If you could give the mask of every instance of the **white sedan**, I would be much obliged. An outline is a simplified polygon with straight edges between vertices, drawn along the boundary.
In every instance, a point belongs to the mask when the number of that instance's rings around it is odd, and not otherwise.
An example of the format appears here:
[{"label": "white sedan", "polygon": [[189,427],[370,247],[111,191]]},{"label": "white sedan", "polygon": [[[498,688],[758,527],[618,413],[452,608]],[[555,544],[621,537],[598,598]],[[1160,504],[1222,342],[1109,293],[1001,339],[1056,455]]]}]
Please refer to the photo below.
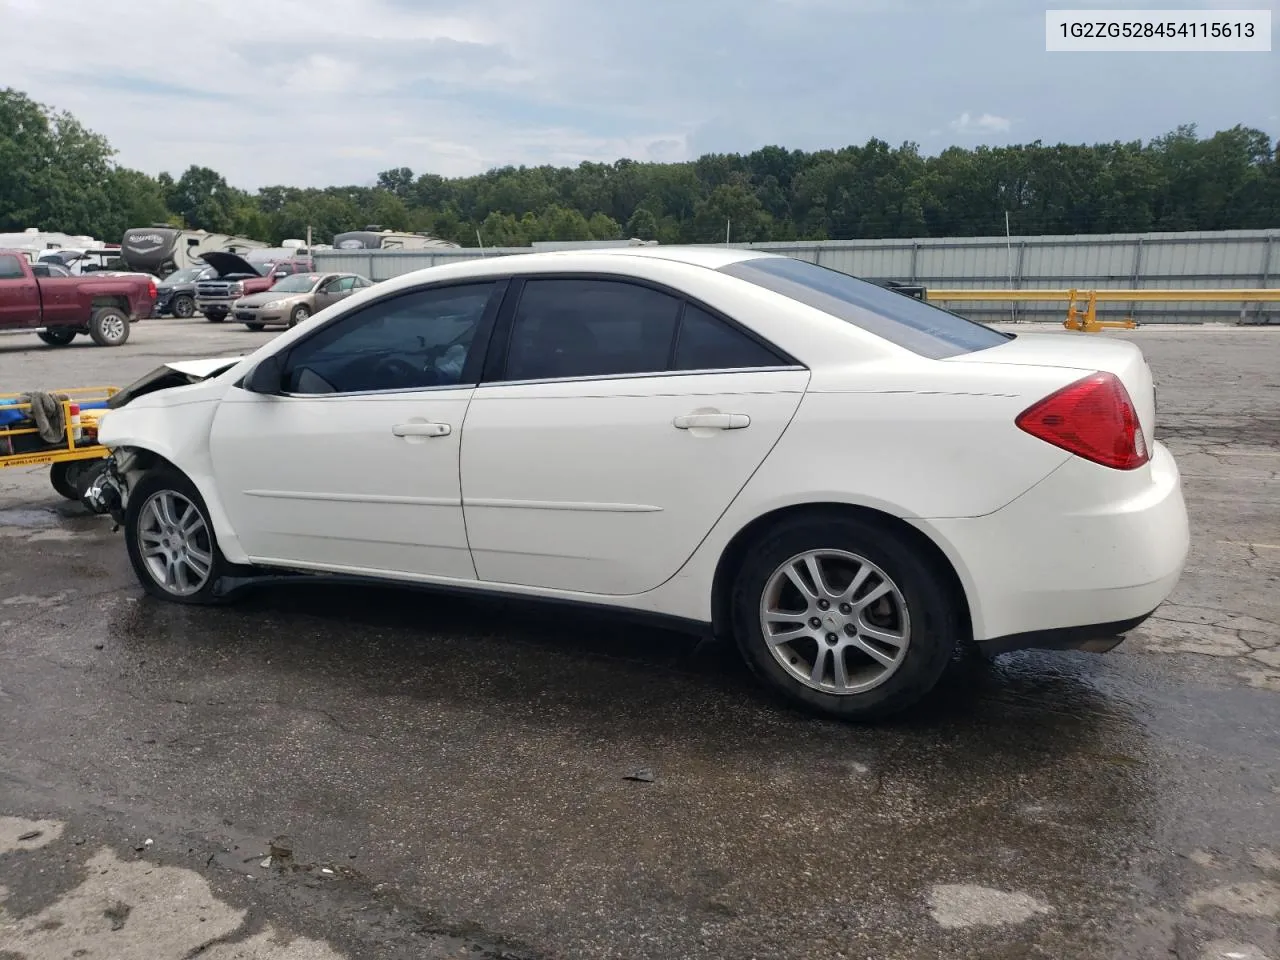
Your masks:
[{"label": "white sedan", "polygon": [[785,698],[844,719],[879,717],[915,703],[933,687],[958,645],[974,643],[989,654],[1029,647],[1104,651],[1154,611],[1175,586],[1188,551],[1188,525],[1176,464],[1153,435],[1155,406],[1150,370],[1136,345],[1085,335],[1005,334],[896,292],[792,258],[734,249],[653,247],[489,258],[428,269],[377,285],[315,315],[247,357],[205,363],[136,385],[102,421],[101,436],[115,457],[87,499],[123,518],[131,564],[148,593],[181,603],[210,602],[247,577],[307,571],[601,605],[733,637],[753,670]]}]

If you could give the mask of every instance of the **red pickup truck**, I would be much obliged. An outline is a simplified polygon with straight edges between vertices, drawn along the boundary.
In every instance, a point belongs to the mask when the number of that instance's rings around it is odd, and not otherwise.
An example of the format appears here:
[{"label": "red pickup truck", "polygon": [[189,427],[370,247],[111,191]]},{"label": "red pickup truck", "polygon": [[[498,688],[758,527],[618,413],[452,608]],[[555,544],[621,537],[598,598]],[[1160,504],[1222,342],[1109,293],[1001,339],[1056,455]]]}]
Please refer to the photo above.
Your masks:
[{"label": "red pickup truck", "polygon": [[78,334],[87,334],[100,346],[119,346],[128,340],[131,322],[150,315],[157,293],[155,281],[143,276],[90,274],[78,277],[37,277],[25,255],[20,252],[0,250],[0,331],[33,330],[47,344],[58,346],[70,344]]}]

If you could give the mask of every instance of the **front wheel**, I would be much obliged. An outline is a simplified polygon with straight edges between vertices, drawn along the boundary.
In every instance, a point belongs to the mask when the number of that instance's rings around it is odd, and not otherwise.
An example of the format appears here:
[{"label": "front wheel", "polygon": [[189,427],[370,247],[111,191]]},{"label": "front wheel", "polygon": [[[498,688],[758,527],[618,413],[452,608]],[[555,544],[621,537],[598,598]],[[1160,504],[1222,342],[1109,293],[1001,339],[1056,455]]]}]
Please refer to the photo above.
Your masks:
[{"label": "front wheel", "polygon": [[77,332],[74,328],[58,327],[44,330],[38,332],[38,336],[44,343],[55,346],[64,346],[68,345],[75,339]]},{"label": "front wheel", "polygon": [[213,323],[221,323],[226,319],[227,313],[225,312],[214,310],[206,310],[204,314],[207,321]]},{"label": "front wheel", "polygon": [[128,341],[130,330],[129,317],[117,307],[104,307],[98,309],[92,314],[89,325],[90,336],[98,346],[119,346]]},{"label": "front wheel", "polygon": [[183,475],[171,469],[161,469],[146,473],[130,493],[124,522],[128,555],[137,577],[146,592],[158,598],[185,604],[212,603],[215,588],[227,565],[217,546],[207,508],[195,486]]},{"label": "front wheel", "polygon": [[734,634],[745,659],[759,677],[792,702],[831,717],[849,720],[875,720],[911,707],[931,691],[941,677],[961,637],[960,618],[943,572],[912,540],[880,525],[849,518],[806,518],[783,523],[764,535],[751,550],[736,580],[733,595]]},{"label": "front wheel", "polygon": [[247,329],[253,332],[259,332],[265,329],[265,324],[256,322],[252,323],[246,323],[244,324]]},{"label": "front wheel", "polygon": [[291,328],[307,320],[310,316],[310,309],[304,304],[295,307],[291,312],[288,326]]}]

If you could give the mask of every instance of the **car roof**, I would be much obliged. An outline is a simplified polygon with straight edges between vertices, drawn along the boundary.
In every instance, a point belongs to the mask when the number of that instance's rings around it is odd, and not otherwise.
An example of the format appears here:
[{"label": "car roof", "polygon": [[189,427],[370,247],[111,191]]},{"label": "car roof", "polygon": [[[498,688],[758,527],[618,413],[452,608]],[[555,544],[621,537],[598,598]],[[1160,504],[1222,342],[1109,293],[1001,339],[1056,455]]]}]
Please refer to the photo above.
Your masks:
[{"label": "car roof", "polygon": [[527,265],[540,267],[558,259],[575,259],[580,257],[660,259],[708,268],[713,270],[745,260],[774,255],[763,251],[729,247],[703,246],[652,246],[648,247],[623,247],[556,250],[506,256],[502,258],[518,270]]}]

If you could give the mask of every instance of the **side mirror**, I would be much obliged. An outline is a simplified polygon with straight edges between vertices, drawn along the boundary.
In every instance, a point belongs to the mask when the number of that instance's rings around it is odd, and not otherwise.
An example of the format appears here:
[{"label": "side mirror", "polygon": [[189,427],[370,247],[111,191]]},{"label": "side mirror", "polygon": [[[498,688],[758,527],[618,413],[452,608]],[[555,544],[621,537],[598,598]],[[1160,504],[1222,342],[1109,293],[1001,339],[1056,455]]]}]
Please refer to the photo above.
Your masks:
[{"label": "side mirror", "polygon": [[279,356],[274,354],[265,358],[249,373],[244,382],[244,388],[250,392],[265,395],[279,395],[283,389],[284,371],[283,364]]}]

